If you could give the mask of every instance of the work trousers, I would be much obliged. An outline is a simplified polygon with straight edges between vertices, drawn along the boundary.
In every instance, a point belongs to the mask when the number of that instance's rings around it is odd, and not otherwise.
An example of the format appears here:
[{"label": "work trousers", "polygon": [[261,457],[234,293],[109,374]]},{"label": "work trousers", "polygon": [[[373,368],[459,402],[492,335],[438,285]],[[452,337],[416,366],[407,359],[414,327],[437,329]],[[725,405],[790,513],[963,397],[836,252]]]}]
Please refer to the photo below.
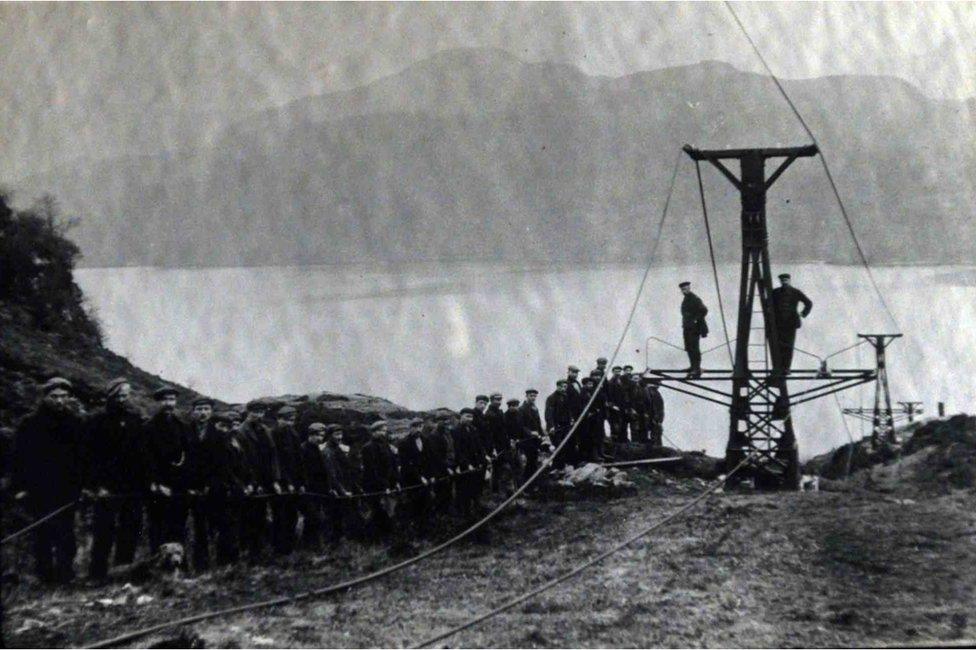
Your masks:
[{"label": "work trousers", "polygon": [[[560,469],[564,467],[568,464],[575,464],[578,458],[579,430],[574,433],[573,438],[569,440],[559,453],[556,454],[553,459],[553,467]],[[551,438],[554,447],[558,447],[572,429],[570,426],[556,428]]]},{"label": "work trousers", "polygon": [[317,497],[303,494],[300,498],[300,508],[303,520],[303,528],[301,542],[302,548],[313,551],[321,549],[323,537],[323,500]]},{"label": "work trousers", "polygon": [[463,517],[468,518],[476,514],[480,508],[480,497],[485,481],[485,477],[483,471],[476,471],[471,473],[460,476],[457,481],[457,503],[459,514]]},{"label": "work trousers", "polygon": [[272,544],[276,553],[280,555],[290,555],[295,549],[297,538],[298,506],[299,497],[295,495],[282,495],[272,499],[272,512],[273,516],[272,533]]},{"label": "work trousers", "polygon": [[323,502],[323,534],[327,543],[334,546],[340,542],[347,527],[347,522],[352,513],[351,501],[344,499],[330,499]]},{"label": "work trousers", "polygon": [[101,579],[107,576],[109,564],[109,555],[115,547],[114,565],[124,565],[133,563],[137,544],[142,528],[143,501],[139,499],[121,499],[110,498],[98,500],[94,503],[91,560],[89,574],[92,579]]},{"label": "work trousers", "polygon": [[697,371],[701,369],[700,335],[698,329],[683,329],[684,346],[689,358],[690,367],[692,371]]},{"label": "work trousers", "polygon": [[392,509],[390,502],[391,497],[383,496],[374,496],[365,500],[369,509],[370,517],[369,534],[372,539],[381,539],[388,536],[393,530],[393,520],[388,510]]},{"label": "work trousers", "polygon": [[258,561],[264,555],[269,533],[268,509],[269,499],[262,495],[262,498],[252,498],[244,500],[241,511],[241,542],[250,562]]},{"label": "work trousers", "polygon": [[659,447],[663,446],[663,427],[661,423],[652,420],[649,427],[650,431],[649,442],[652,447]]},{"label": "work trousers", "polygon": [[627,421],[625,413],[622,410],[610,409],[608,413],[608,419],[610,426],[612,439],[616,442],[627,442]]},{"label": "work trousers", "polygon": [[648,419],[647,414],[640,411],[635,411],[631,416],[631,441],[639,443],[645,443],[648,439]]},{"label": "work trousers", "polygon": [[194,536],[193,561],[195,571],[200,572],[210,569],[210,541],[213,536],[216,541],[216,565],[224,565],[236,562],[239,558],[240,512],[242,502],[240,498],[215,496],[195,500],[192,508]]},{"label": "work trousers", "polygon": [[782,369],[788,372],[791,368],[794,351],[797,332],[797,328],[781,328],[777,332],[781,352],[780,355],[781,359]]},{"label": "work trousers", "polygon": [[501,491],[506,497],[512,494],[515,490],[515,482],[516,460],[514,452],[509,449],[500,453],[493,463],[493,468],[492,479],[496,486],[496,491]]},{"label": "work trousers", "polygon": [[162,544],[175,542],[185,545],[186,525],[189,513],[189,506],[187,496],[179,494],[174,494],[170,497],[154,496],[147,501],[148,529],[151,553],[157,552]]},{"label": "work trousers", "polygon": [[[36,528],[33,533],[33,552],[35,560],[35,570],[38,577],[42,582],[61,583],[70,582],[74,577],[74,561],[77,551],[77,543],[75,533],[75,508],[70,508]],[[45,503],[35,505],[28,510],[35,521],[56,509],[62,504]]]}]

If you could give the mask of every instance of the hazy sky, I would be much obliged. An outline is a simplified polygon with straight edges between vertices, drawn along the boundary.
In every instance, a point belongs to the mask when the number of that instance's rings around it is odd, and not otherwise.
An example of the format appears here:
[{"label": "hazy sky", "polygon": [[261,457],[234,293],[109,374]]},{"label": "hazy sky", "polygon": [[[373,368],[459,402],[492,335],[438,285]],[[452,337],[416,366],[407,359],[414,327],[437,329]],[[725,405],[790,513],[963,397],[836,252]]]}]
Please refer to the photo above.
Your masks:
[{"label": "hazy sky", "polygon": [[[589,74],[614,75],[712,59],[727,61],[743,70],[762,70],[721,3],[675,3],[406,3],[402,4],[208,3],[0,3],[0,141],[0,180],[24,175],[67,158],[141,153],[131,134],[143,130],[142,149],[147,150],[145,132],[163,132],[158,149],[174,141],[174,130],[204,141],[240,115],[301,97],[361,85],[447,48],[499,47],[527,59],[571,63]],[[962,98],[976,95],[976,3],[740,3],[735,6],[778,74],[791,78],[843,73],[899,75],[933,97]]]}]

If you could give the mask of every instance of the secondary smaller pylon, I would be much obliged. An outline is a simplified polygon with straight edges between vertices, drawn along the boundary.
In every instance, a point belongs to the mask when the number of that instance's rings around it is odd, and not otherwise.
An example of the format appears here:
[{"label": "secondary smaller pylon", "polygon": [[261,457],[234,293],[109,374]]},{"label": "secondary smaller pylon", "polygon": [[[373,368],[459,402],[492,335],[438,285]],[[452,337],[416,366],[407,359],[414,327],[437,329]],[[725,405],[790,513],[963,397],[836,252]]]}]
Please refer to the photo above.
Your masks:
[{"label": "secondary smaller pylon", "polygon": [[876,354],[877,372],[875,384],[874,408],[855,407],[843,408],[841,413],[872,423],[871,439],[875,443],[883,442],[896,443],[895,424],[900,421],[914,422],[914,416],[923,412],[920,402],[898,402],[899,407],[892,407],[886,364],[886,349],[895,338],[900,338],[902,334],[859,334],[858,336],[872,344]]}]

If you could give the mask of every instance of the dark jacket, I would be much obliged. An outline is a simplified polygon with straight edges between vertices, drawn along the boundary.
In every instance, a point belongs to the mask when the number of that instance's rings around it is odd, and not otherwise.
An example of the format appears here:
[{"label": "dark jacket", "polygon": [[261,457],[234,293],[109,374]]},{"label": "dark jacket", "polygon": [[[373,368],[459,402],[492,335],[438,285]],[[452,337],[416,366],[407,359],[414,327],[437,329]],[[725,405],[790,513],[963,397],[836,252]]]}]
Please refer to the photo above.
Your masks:
[{"label": "dark jacket", "polygon": [[645,414],[649,413],[651,408],[650,399],[645,385],[641,382],[632,380],[627,384],[629,393],[628,399],[629,407],[634,410],[639,414]]},{"label": "dark jacket", "polygon": [[456,464],[460,470],[466,470],[469,464],[475,468],[484,467],[486,452],[479,434],[473,426],[459,423],[452,432],[454,444]]},{"label": "dark jacket", "polygon": [[306,482],[304,470],[301,460],[301,439],[293,426],[288,425],[284,426],[276,426],[272,432],[272,438],[278,453],[278,458],[282,487],[286,489],[289,485],[295,488],[304,487]]},{"label": "dark jacket", "polygon": [[361,453],[363,472],[362,484],[364,491],[369,492],[380,491],[394,488],[399,481],[397,457],[386,440],[379,440],[372,438],[362,448]]},{"label": "dark jacket", "polygon": [[144,426],[144,434],[146,442],[150,481],[167,487],[178,492],[185,491],[190,481],[190,471],[192,463],[189,457],[192,432],[190,426],[175,414],[159,411],[150,418]]},{"label": "dark jacket", "polygon": [[585,417],[586,422],[593,424],[596,423],[601,423],[606,419],[607,415],[606,384],[593,398],[593,393],[596,389],[595,385],[592,391],[584,388],[581,394],[584,406],[589,403],[592,397],[592,404]]},{"label": "dark jacket", "polygon": [[36,509],[50,510],[77,499],[83,484],[82,459],[82,439],[84,423],[76,413],[69,411],[59,412],[43,404],[22,420],[16,431],[13,453],[11,492],[15,493],[22,490],[29,491],[29,504]]},{"label": "dark jacket", "polygon": [[524,401],[518,408],[519,413],[523,430],[523,438],[531,436],[532,432],[536,432],[541,436],[546,434],[546,430],[543,425],[540,413],[538,407],[534,404]]},{"label": "dark jacket", "polygon": [[693,331],[698,332],[699,336],[707,336],[708,332],[708,328],[705,320],[708,310],[702,301],[696,294],[690,292],[684,296],[681,304],[682,328],[687,331]]},{"label": "dark jacket", "polygon": [[307,439],[301,446],[301,455],[307,489],[317,493],[326,493],[329,489],[328,481],[323,450],[316,444]]},{"label": "dark jacket", "polygon": [[663,423],[665,416],[665,408],[664,401],[659,389],[652,385],[648,385],[647,389],[647,393],[649,397],[650,405],[650,414],[653,422],[660,424]]},{"label": "dark jacket", "polygon": [[259,421],[246,421],[241,424],[239,435],[244,446],[254,479],[255,485],[270,493],[273,489],[273,483],[281,481],[281,475],[277,449],[275,442],[268,427]]},{"label": "dark jacket", "polygon": [[582,399],[582,385],[577,381],[572,381],[567,379],[567,389],[566,393],[568,400],[570,412],[574,421],[578,418],[586,402]]},{"label": "dark jacket", "polygon": [[609,378],[605,383],[604,390],[606,397],[606,402],[608,407],[611,405],[616,406],[618,410],[622,412],[627,410],[629,402],[625,389],[625,385],[622,379],[618,378]]},{"label": "dark jacket", "polygon": [[558,390],[547,397],[545,407],[545,419],[547,431],[554,429],[561,433],[565,433],[571,427],[575,416],[572,407],[568,393],[560,393]]},{"label": "dark jacket", "polygon": [[191,485],[195,489],[217,497],[226,496],[240,496],[246,483],[243,456],[239,446],[235,448],[232,443],[232,434],[218,431],[212,421],[206,423],[202,431],[192,424],[190,455],[193,465]]},{"label": "dark jacket", "polygon": [[473,416],[472,425],[480,439],[482,447],[490,453],[492,446],[492,438],[487,417],[486,415],[487,411],[484,414],[476,409]]},{"label": "dark jacket", "polygon": [[431,451],[423,436],[419,433],[409,434],[398,442],[397,447],[400,464],[400,482],[404,486],[421,484],[421,477],[430,479],[433,475],[433,462],[431,456]]},{"label": "dark jacket", "polygon": [[517,442],[521,440],[525,437],[524,429],[521,414],[518,407],[510,407],[503,413],[503,417],[505,436],[510,448],[511,442]]},{"label": "dark jacket", "polygon": [[112,492],[138,492],[147,490],[150,484],[150,468],[142,418],[139,414],[127,407],[111,403],[93,414],[88,421],[86,440],[87,485],[94,489],[105,488]]},{"label": "dark jacket", "polygon": [[776,326],[780,329],[799,329],[802,323],[801,316],[797,311],[798,305],[803,304],[802,317],[808,316],[812,309],[813,303],[801,290],[791,286],[780,286],[772,290],[772,301],[776,315]]},{"label": "dark jacket", "polygon": [[456,468],[456,462],[453,437],[446,422],[438,422],[435,429],[423,435],[431,466],[431,477],[442,477],[448,474],[447,470]]},{"label": "dark jacket", "polygon": [[323,466],[325,473],[327,491],[332,491],[341,496],[345,491],[352,493],[358,492],[355,475],[349,455],[336,445],[329,442],[323,451]]},{"label": "dark jacket", "polygon": [[486,411],[485,420],[491,444],[490,450],[500,454],[509,449],[509,440],[506,431],[504,413],[501,408],[490,404]]}]

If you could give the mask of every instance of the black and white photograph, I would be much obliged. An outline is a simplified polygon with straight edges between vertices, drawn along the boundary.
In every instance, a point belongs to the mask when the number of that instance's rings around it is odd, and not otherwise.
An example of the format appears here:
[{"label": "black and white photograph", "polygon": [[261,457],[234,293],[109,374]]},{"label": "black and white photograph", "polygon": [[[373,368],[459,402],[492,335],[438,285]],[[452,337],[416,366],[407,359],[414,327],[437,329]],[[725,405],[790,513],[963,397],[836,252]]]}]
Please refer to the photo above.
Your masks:
[{"label": "black and white photograph", "polygon": [[669,648],[976,647],[976,1],[679,1],[671,2],[0,2],[0,646],[15,648]]}]

